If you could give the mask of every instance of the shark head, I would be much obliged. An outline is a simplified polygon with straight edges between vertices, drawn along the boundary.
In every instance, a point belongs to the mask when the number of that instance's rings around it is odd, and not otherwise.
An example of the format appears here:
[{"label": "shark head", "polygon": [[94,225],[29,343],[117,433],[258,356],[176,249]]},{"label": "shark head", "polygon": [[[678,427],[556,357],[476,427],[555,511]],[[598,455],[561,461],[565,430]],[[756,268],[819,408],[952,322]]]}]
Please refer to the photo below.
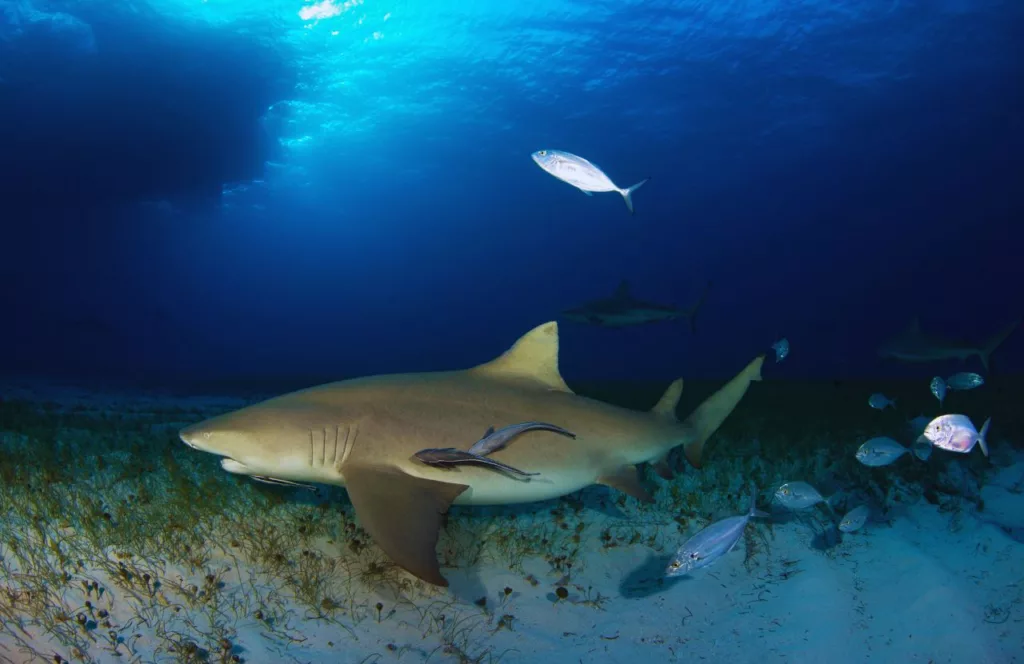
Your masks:
[{"label": "shark head", "polygon": [[340,481],[340,467],[350,451],[355,435],[355,428],[344,424],[316,425],[314,417],[305,417],[302,409],[283,400],[279,406],[272,401],[257,408],[246,408],[209,419],[182,429],[179,433],[181,440],[191,448],[222,457],[220,462],[223,469],[234,474],[307,482],[314,481]]}]

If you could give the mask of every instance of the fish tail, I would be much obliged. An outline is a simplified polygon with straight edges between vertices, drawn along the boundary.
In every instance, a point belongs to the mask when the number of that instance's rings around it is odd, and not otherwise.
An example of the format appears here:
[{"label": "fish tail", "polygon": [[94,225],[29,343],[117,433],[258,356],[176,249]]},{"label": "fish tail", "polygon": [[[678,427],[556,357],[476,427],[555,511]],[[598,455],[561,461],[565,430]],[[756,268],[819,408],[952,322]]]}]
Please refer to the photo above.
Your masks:
[{"label": "fish tail", "polygon": [[986,458],[989,454],[987,441],[986,439],[991,422],[991,418],[985,419],[985,421],[978,435],[978,444]]},{"label": "fish tail", "polygon": [[762,380],[761,369],[765,356],[761,354],[748,364],[740,373],[702,403],[682,424],[689,439],[684,445],[684,454],[692,466],[699,469],[702,464],[703,450],[705,443],[737,406],[752,382]]},{"label": "fish tail", "polygon": [[692,333],[696,334],[696,325],[697,315],[705,300],[708,292],[712,284],[713,283],[709,280],[706,284],[699,298],[692,308],[687,314],[689,320]]},{"label": "fish tail", "polygon": [[638,189],[652,178],[649,177],[625,189],[621,189],[620,193],[623,197],[627,207],[631,214],[634,213],[634,209],[631,196]]},{"label": "fish tail", "polygon": [[990,358],[992,354],[1021,324],[1021,318],[1018,319],[992,336],[978,353],[986,373],[990,371]]},{"label": "fish tail", "polygon": [[751,486],[751,498],[750,507],[748,513],[748,517],[770,518],[769,514],[756,508],[757,491],[755,487]]}]

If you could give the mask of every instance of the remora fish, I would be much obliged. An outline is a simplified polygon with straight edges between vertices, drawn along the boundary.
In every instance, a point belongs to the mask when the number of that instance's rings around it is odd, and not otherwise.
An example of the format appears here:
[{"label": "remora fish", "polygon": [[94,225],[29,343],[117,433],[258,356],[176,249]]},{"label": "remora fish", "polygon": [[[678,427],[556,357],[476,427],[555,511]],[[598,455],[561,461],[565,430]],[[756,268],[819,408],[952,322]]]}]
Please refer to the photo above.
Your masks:
[{"label": "remora fish", "polygon": [[1000,330],[981,346],[968,343],[927,336],[921,332],[919,321],[915,318],[908,328],[901,334],[882,345],[878,351],[880,357],[890,358],[906,362],[930,362],[954,359],[965,360],[973,356],[978,356],[987,371],[989,367],[990,356],[1011,334],[1021,324],[1021,318]]},{"label": "remora fish", "polygon": [[749,511],[744,515],[725,518],[703,529],[686,541],[679,549],[665,571],[666,577],[676,577],[710,565],[733,549],[743,534],[748,521],[754,517],[768,518],[768,514],[756,509],[756,492],[752,492]]},{"label": "remora fish", "polygon": [[611,297],[594,300],[563,312],[563,317],[570,321],[617,328],[688,318],[692,332],[696,333],[696,316],[704,301],[712,282],[707,283],[698,300],[689,311],[669,306],[636,299],[631,295],[629,283],[623,279]]},{"label": "remora fish", "polygon": [[449,468],[459,464],[473,464],[490,467],[503,472],[521,476],[534,476],[540,473],[526,472],[480,455],[454,448],[427,448],[416,453],[414,457],[424,463],[432,466]]},{"label": "remora fish", "polygon": [[649,177],[625,189],[619,187],[598,167],[586,159],[567,152],[556,150],[539,150],[531,154],[534,161],[545,171],[555,177],[579,189],[589,196],[594,192],[617,192],[621,194],[631,215],[634,211],[631,195],[651,178]]},{"label": "remora fish", "polygon": [[470,447],[469,453],[475,455],[486,456],[505,448],[512,439],[528,431],[542,430],[552,432],[575,439],[575,434],[555,425],[542,422],[530,421],[507,426],[497,430],[490,426],[484,436]]},{"label": "remora fish", "polygon": [[980,433],[967,416],[956,414],[938,416],[928,424],[922,435],[934,445],[943,449],[960,453],[969,453],[975,445],[979,445],[984,455],[988,457],[988,450],[986,438],[991,422],[991,418],[985,420]]},{"label": "remora fish", "polygon": [[[469,370],[377,376],[337,382],[290,393],[186,427],[179,433],[185,445],[223,457],[222,467],[236,473],[345,486],[359,522],[392,561],[428,583],[445,586],[435,550],[442,518],[452,504],[475,505],[516,504],[558,498],[595,483],[611,486],[645,502],[652,499],[639,481],[637,463],[661,464],[678,445],[692,465],[700,467],[704,444],[741,400],[752,381],[760,381],[764,354],[757,357],[734,378],[707,399],[682,423],[674,417],[683,381],[673,382],[651,412],[638,412],[578,396],[569,389],[558,371],[558,325],[550,321],[527,333],[498,358]],[[542,473],[528,482],[483,468],[463,466],[458,474],[420,463],[412,456],[421,449],[455,447],[492,426],[534,419],[559,423],[578,435],[574,441],[544,430],[524,437],[494,454],[501,463]]]}]

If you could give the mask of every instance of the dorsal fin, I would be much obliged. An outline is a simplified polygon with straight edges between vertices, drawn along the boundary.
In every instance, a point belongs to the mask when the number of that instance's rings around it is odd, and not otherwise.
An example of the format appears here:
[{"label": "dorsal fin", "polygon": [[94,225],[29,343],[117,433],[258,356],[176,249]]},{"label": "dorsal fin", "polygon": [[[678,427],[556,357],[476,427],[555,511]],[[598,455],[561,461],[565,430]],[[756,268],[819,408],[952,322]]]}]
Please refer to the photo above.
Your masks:
[{"label": "dorsal fin", "polygon": [[470,371],[500,377],[526,378],[537,381],[549,389],[572,393],[561,376],[558,367],[559,340],[557,322],[552,321],[536,327],[524,335],[508,350],[497,358],[487,363],[475,367]]},{"label": "dorsal fin", "polygon": [[671,383],[655,406],[651,409],[651,413],[659,416],[672,419],[676,419],[676,411],[683,388],[683,380],[680,378]]},{"label": "dorsal fin", "polygon": [[613,294],[613,298],[618,299],[630,299],[630,284],[626,279],[622,279]]}]

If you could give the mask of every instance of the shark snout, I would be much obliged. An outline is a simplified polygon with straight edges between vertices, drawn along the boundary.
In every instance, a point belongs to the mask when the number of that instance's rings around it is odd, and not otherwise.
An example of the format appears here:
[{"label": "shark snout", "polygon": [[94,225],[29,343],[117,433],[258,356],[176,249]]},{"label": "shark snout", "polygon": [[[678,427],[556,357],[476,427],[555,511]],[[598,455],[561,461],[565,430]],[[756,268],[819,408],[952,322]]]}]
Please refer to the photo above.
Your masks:
[{"label": "shark snout", "polygon": [[182,441],[191,448],[200,451],[208,451],[207,446],[211,435],[209,431],[200,425],[196,424],[184,428],[179,431],[179,436]]}]

